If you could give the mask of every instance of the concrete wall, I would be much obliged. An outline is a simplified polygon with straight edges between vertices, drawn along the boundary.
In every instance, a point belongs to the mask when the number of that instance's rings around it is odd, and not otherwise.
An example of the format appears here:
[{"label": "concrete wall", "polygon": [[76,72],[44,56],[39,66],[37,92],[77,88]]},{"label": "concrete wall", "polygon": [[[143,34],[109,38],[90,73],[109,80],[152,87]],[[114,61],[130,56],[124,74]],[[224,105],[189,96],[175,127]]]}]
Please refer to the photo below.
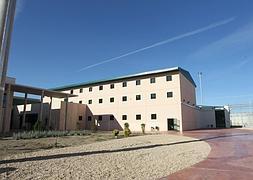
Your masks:
[{"label": "concrete wall", "polygon": [[[73,103],[68,103],[67,117],[66,124],[66,130],[78,130],[85,129],[85,125],[86,119],[85,120],[86,114],[86,110],[87,106],[83,104]],[[61,102],[60,116],[59,123],[59,128],[60,130],[64,130],[65,124],[66,106],[66,102]],[[79,121],[79,117],[81,118]]]},{"label": "concrete wall", "polygon": [[230,128],[231,126],[230,115],[230,111],[228,106],[224,106],[225,114],[225,118],[226,128]]},{"label": "concrete wall", "polygon": [[213,109],[197,109],[198,117],[198,127],[196,128],[201,129],[212,128],[216,128],[215,114],[215,110]]},{"label": "concrete wall", "polygon": [[182,129],[183,131],[188,130],[190,130],[197,129],[198,125],[198,113],[195,107],[185,103],[182,103],[182,120],[183,118],[182,125]]},{"label": "concrete wall", "polygon": [[182,130],[188,130],[197,129],[198,125],[197,123],[198,119],[198,115],[196,109],[196,102],[195,87],[190,81],[186,79],[184,75],[180,74],[180,78],[181,100],[181,105],[182,123]]}]

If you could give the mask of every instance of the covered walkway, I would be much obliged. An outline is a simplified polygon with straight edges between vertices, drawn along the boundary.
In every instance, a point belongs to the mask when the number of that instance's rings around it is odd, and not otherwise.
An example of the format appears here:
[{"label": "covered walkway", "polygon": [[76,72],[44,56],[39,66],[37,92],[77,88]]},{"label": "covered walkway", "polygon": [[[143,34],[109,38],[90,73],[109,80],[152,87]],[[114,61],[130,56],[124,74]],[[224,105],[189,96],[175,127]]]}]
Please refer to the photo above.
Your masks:
[{"label": "covered walkway", "polygon": [[[13,106],[16,103],[20,104],[18,105],[23,105],[22,124],[22,129],[25,130],[26,128],[26,114],[27,104],[32,103],[36,103],[36,102],[35,100],[31,101],[32,100],[28,98],[28,95],[35,95],[40,97],[41,98],[37,101],[40,105],[38,117],[38,121],[42,122],[43,112],[43,101],[44,97],[50,97],[49,108],[49,116],[47,124],[50,124],[51,118],[51,114],[52,102],[53,98],[57,98],[64,99],[66,103],[67,102],[69,97],[75,97],[76,95],[49,90],[41,88],[34,87],[22,85],[12,83],[8,83],[4,86],[6,86],[5,91],[5,98],[4,107],[3,109],[4,113],[3,119],[0,119],[0,133],[10,132],[11,117]],[[15,92],[22,93],[24,94],[24,98],[18,98],[14,98],[14,94]],[[67,109],[68,109],[66,104],[65,109],[66,109],[65,114],[65,123],[66,125],[67,113],[68,115]],[[23,99],[23,103],[21,102],[22,100]]]}]

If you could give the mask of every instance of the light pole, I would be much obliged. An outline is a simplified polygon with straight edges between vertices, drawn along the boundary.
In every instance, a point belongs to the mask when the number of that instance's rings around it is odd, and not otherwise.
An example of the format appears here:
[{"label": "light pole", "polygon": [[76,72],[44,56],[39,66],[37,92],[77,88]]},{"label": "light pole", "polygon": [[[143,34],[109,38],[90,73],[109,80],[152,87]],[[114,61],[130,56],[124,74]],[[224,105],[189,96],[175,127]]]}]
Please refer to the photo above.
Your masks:
[{"label": "light pole", "polygon": [[199,82],[200,91],[200,95],[201,105],[203,105],[203,95],[202,82],[202,72],[198,72]]},{"label": "light pole", "polygon": [[5,83],[7,71],[8,62],[10,45],[11,39],[11,35],[13,27],[14,15],[15,17],[16,0],[0,0],[0,132],[4,131],[3,130],[3,103],[4,93]]}]

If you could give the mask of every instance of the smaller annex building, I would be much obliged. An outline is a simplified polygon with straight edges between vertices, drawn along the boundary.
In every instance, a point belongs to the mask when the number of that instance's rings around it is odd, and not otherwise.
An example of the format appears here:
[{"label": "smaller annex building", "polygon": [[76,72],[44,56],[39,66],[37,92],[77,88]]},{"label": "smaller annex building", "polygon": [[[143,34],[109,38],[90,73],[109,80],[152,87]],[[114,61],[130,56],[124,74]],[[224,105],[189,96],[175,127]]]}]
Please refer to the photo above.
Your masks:
[{"label": "smaller annex building", "polygon": [[96,129],[100,130],[109,131],[116,129],[122,130],[126,122],[129,124],[132,131],[141,131],[141,124],[145,124],[146,131],[168,131],[172,130],[181,131],[206,128],[223,128],[230,127],[229,112],[226,107],[202,106],[196,106],[196,100],[195,83],[189,72],[179,67],[165,69],[146,72],[120,77],[64,86],[55,88],[48,90],[37,88],[30,88],[34,91],[28,90],[30,87],[12,84],[12,89],[26,94],[30,92],[41,96],[40,103],[29,104],[26,98],[24,105],[12,106],[12,111],[16,110],[9,118],[4,120],[5,124],[11,132],[13,130],[24,129],[29,130],[37,120],[41,121],[45,129],[64,130]]}]

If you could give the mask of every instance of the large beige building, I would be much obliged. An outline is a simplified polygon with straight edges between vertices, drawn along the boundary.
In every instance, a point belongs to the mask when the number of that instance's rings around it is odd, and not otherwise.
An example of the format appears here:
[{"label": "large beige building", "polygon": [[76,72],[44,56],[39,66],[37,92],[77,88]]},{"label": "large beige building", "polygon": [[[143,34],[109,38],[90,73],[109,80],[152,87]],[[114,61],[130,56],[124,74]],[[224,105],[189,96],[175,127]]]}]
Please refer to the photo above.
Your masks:
[{"label": "large beige building", "polygon": [[[131,131],[141,131],[141,124],[145,124],[146,131],[162,131],[175,130],[180,131],[205,128],[221,128],[230,127],[230,123],[228,111],[224,107],[204,106],[197,106],[196,101],[195,84],[189,72],[179,67],[147,72],[110,79],[103,80],[71,85],[50,89],[44,89],[15,84],[14,82],[6,84],[6,105],[4,111],[5,116],[0,122],[0,131],[5,132],[23,130],[32,130],[36,122],[40,121],[45,129],[62,130],[91,129],[96,128],[99,130],[111,130],[116,129],[123,130],[125,122],[129,123]],[[39,95],[40,99],[37,100],[29,99],[28,94]],[[14,92],[24,93],[24,98],[19,98],[14,96]]]},{"label": "large beige building", "polygon": [[[80,121],[79,123],[84,123],[83,127],[89,129],[95,120],[99,130],[123,129],[125,122],[129,123],[132,131],[140,131],[142,122],[146,125],[146,130],[158,129],[161,131],[176,130],[180,130],[180,131],[198,128],[196,116],[196,103],[195,88],[196,86],[189,72],[181,68],[177,67],[173,68],[153,71],[116,78],[66,86],[52,89],[52,90],[77,95],[77,97],[69,98],[69,102],[83,104],[87,104],[86,109],[82,111],[79,117]],[[60,108],[60,101],[53,103],[53,108]]]}]

